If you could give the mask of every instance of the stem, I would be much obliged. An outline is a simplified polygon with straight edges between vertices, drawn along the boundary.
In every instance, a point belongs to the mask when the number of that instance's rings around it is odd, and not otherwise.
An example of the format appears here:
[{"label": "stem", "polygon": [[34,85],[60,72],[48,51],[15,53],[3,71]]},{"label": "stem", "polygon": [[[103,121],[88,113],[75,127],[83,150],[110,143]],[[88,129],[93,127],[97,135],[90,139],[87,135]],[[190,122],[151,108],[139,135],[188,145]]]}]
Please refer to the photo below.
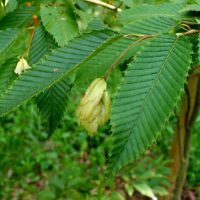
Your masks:
[{"label": "stem", "polygon": [[30,39],[28,44],[28,48],[24,55],[22,56],[28,56],[30,51],[31,45],[35,34],[36,28],[35,26],[32,31]]},{"label": "stem", "polygon": [[181,156],[179,168],[176,177],[177,175],[175,186],[173,200],[181,200],[182,192],[184,186],[187,173],[187,167],[188,169],[190,151],[192,132],[192,126],[197,116],[197,113],[199,105],[198,105],[200,93],[199,88],[200,84],[200,80],[198,75],[199,74],[195,73],[199,71],[199,67],[198,67],[193,70],[193,71],[188,82],[184,103],[182,108],[183,110],[179,117],[182,122],[179,126],[181,125],[183,129],[182,130],[182,141],[179,142],[184,145],[183,146],[182,153],[182,156],[180,151],[180,156]]},{"label": "stem", "polygon": [[[136,41],[127,47],[119,56],[115,61],[108,69],[106,74],[104,78],[106,80],[110,75],[117,65],[118,63],[121,59],[127,52],[129,49],[136,45],[140,42],[146,39],[151,38],[156,36],[158,35],[140,35],[142,36],[137,35],[138,36],[142,38],[140,38]],[[124,37],[135,36],[137,36],[133,34],[128,34],[130,35],[124,35]]]},{"label": "stem", "polygon": [[200,30],[192,29],[186,32],[181,33],[177,33],[175,34],[179,37],[180,36],[184,36],[198,33],[200,32]]},{"label": "stem", "polygon": [[121,9],[110,4],[103,2],[99,0],[84,0],[87,2],[102,6],[115,11],[120,12],[121,12]]}]

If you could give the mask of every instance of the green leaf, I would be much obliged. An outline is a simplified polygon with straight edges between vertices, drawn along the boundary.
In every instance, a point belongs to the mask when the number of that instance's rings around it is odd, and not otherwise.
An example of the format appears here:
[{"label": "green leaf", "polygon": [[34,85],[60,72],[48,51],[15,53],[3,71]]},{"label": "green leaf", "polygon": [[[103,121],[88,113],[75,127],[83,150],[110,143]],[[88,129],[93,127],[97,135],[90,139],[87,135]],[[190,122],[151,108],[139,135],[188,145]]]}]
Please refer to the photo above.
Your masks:
[{"label": "green leaf", "polygon": [[15,68],[18,61],[18,59],[16,58],[11,58],[7,60],[1,65],[0,66],[0,93],[2,93],[12,82],[16,76],[14,73]]},{"label": "green leaf", "polygon": [[10,0],[12,1],[8,1],[6,7],[6,11],[7,13],[12,12],[16,9],[18,5],[18,1],[16,0]]},{"label": "green leaf", "polygon": [[95,30],[99,30],[108,28],[106,24],[104,24],[102,20],[96,17],[94,18],[90,21],[88,25],[88,29]]},{"label": "green leaf", "polygon": [[[123,62],[128,58],[134,56],[141,46],[139,45],[143,44],[144,46],[144,41],[143,43],[139,43],[128,50],[125,54],[125,55],[121,56],[123,52],[125,52],[127,48],[138,40],[138,37],[134,38],[124,38],[118,37],[118,39],[114,38],[113,37],[114,41],[110,41],[109,45],[101,51],[95,56],[81,65],[77,72],[76,79],[76,81],[79,85],[86,81],[91,81],[97,77],[99,77],[103,76],[111,65],[117,60],[119,61],[115,64],[119,64]],[[113,56],[109,56],[107,55],[112,55]]]},{"label": "green leaf", "polygon": [[192,12],[192,11],[196,12],[200,12],[200,5],[198,4],[191,4],[189,5],[188,5],[182,9],[181,8],[181,12]]},{"label": "green leaf", "polygon": [[83,36],[72,41],[65,47],[54,50],[51,55],[48,56],[43,60],[36,65],[30,70],[28,70],[24,73],[14,82],[13,86],[8,89],[4,95],[0,97],[0,113],[4,114],[10,111],[17,106],[21,105],[24,101],[36,95],[40,92],[54,84],[56,82],[60,80],[70,72],[74,70],[83,62],[96,54],[102,47],[102,46],[106,45],[106,41],[113,37],[113,32],[109,31],[96,31],[83,35]]},{"label": "green leaf", "polygon": [[44,92],[37,97],[36,99],[38,107],[44,118],[48,120],[49,124],[49,129],[51,134],[54,131],[58,124],[61,120],[66,109],[68,94],[71,88],[67,79],[64,79],[56,83]]},{"label": "green leaf", "polygon": [[130,197],[133,195],[134,191],[134,190],[133,186],[128,183],[125,184],[125,189],[129,196]]},{"label": "green leaf", "polygon": [[158,185],[153,187],[153,191],[157,194],[161,195],[159,196],[164,196],[169,195],[169,193],[165,188]]},{"label": "green leaf", "polygon": [[156,200],[157,199],[154,194],[152,190],[148,184],[144,183],[134,183],[134,185],[135,189],[141,193],[143,195],[149,197],[154,200]]},{"label": "green leaf", "polygon": [[0,21],[1,19],[5,14],[5,9],[1,1],[0,2]]},{"label": "green leaf", "polygon": [[[67,97],[70,89],[69,85],[68,80],[64,79],[56,83],[52,86],[39,95],[36,99],[37,105],[45,120],[48,120],[49,128],[51,134],[55,129],[62,118],[63,114],[64,114],[67,103]],[[31,46],[30,55],[30,63],[33,64],[38,63],[43,56],[49,53],[54,49],[58,47],[56,43],[50,34],[46,32],[43,26],[39,26],[36,30]]]},{"label": "green leaf", "polygon": [[30,64],[34,64],[40,61],[41,58],[45,55],[51,52],[51,50],[57,48],[58,46],[55,41],[49,33],[47,33],[42,25],[41,25],[36,29],[31,46],[29,56],[29,62]]},{"label": "green leaf", "polygon": [[3,53],[4,55],[6,51],[17,38],[19,34],[19,30],[17,29],[8,29],[6,30],[0,30],[0,55],[1,57]]},{"label": "green leaf", "polygon": [[184,4],[166,3],[158,5],[142,5],[136,6],[133,8],[125,10],[120,13],[120,15],[119,19],[122,24],[126,24],[135,21],[145,19],[147,19],[151,17],[168,17],[172,18],[177,19],[181,17],[181,15],[179,12],[184,6]]},{"label": "green leaf", "polygon": [[131,23],[130,23],[122,28],[120,31],[120,33],[127,34],[131,33],[146,34],[153,34],[165,32],[169,32],[173,30],[177,25],[177,20],[167,17],[150,17],[150,18],[138,20],[138,21]]},{"label": "green leaf", "polygon": [[178,38],[174,35],[161,35],[150,42],[138,55],[130,65],[117,93],[112,107],[111,116],[111,122],[114,140],[112,155],[110,159],[110,168],[114,171],[131,161],[138,158],[158,137],[173,111],[176,104],[180,97],[181,92],[184,90],[184,85],[191,61],[191,49],[189,41],[182,38]]},{"label": "green leaf", "polygon": [[67,10],[63,7],[49,7],[45,6],[47,7],[42,7],[40,13],[43,24],[47,31],[52,34],[55,39],[59,45],[60,46],[61,46],[65,45],[68,41],[72,39],[76,36],[78,35],[78,27],[76,22],[75,17],[72,10],[70,12],[70,9]]},{"label": "green leaf", "polygon": [[23,7],[18,9],[6,15],[0,22],[0,29],[12,28],[16,28],[23,27],[31,18],[35,10],[35,8],[33,7]]}]

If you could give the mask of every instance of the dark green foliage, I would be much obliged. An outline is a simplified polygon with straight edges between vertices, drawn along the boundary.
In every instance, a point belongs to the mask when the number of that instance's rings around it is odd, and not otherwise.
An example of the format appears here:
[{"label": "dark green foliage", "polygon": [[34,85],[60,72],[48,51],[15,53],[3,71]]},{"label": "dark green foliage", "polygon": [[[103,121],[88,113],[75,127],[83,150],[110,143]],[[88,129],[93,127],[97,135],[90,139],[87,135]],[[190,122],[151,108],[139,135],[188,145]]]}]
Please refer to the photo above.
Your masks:
[{"label": "dark green foliage", "polygon": [[30,19],[33,14],[35,10],[35,8],[31,7],[23,7],[18,9],[6,15],[0,22],[0,31],[1,29],[12,28],[18,28],[24,26]]},{"label": "dark green foliage", "polygon": [[51,133],[54,131],[58,124],[61,120],[66,109],[67,102],[70,89],[69,80],[65,78],[65,79],[62,80],[58,82],[52,86],[47,90],[38,96],[36,99],[38,107],[43,116],[43,119],[48,119],[49,127],[49,132]]},{"label": "dark green foliage", "polygon": [[[39,95],[36,99],[36,102],[38,106],[40,112],[42,113],[44,121],[47,120],[49,125],[49,132],[51,133],[54,131],[58,124],[61,120],[66,107],[68,94],[70,89],[69,82],[65,77],[64,79],[58,82]],[[43,26],[39,26],[36,30],[33,39],[30,52],[30,63],[33,64],[40,61],[41,58],[49,53],[54,49],[58,47],[57,45],[50,34],[49,34],[44,30]]]},{"label": "dark green foliage", "polygon": [[5,30],[0,30],[0,45],[1,43],[0,50],[0,56],[3,56],[11,45],[12,45],[17,38],[19,34],[19,30],[17,29],[7,29]]},{"label": "dark green foliage", "polygon": [[[190,46],[188,41],[173,35],[163,35],[151,41],[138,55],[133,63],[131,63],[126,73],[123,81],[114,101],[111,116],[111,123],[113,128],[114,140],[114,148],[112,152],[111,163],[113,169],[117,169],[133,159],[137,159],[139,155],[145,151],[147,147],[155,141],[168,120],[183,90],[187,75],[190,68],[191,59],[190,55],[191,49],[187,47]],[[155,57],[152,57],[152,52]]]},{"label": "dark green foliage", "polygon": [[58,46],[50,34],[47,33],[42,25],[38,26],[40,27],[37,27],[34,33],[34,36],[31,44],[31,48],[29,54],[29,60],[30,64],[34,64],[40,61],[40,60],[43,56],[48,54],[54,49],[58,47]]},{"label": "dark green foliage", "polygon": [[[112,102],[111,121],[113,142],[109,166],[111,171],[115,172],[128,163],[140,157],[157,139],[161,134],[174,111],[175,107],[179,104],[191,68],[199,63],[199,4],[180,3],[140,4],[135,6],[138,2],[128,1],[122,2],[121,13],[84,2],[80,1],[68,1],[64,0],[54,1],[30,1],[22,0],[14,11],[5,9],[5,5],[0,4],[0,18],[3,17],[0,22],[0,114],[3,116],[35,96],[37,105],[42,115],[42,121],[48,122],[49,126],[48,131],[52,132],[60,123],[67,109],[67,101],[70,97],[73,85],[80,89],[73,97],[73,113],[80,97],[90,82],[99,77],[104,77],[107,82]],[[19,57],[25,58],[32,67],[18,76],[13,73]],[[59,177],[53,177],[51,181],[61,190],[67,186],[60,183]],[[143,183],[134,184],[134,188],[142,193],[148,186]],[[82,131],[73,125],[71,134]],[[105,128],[105,137],[110,134],[110,127]],[[80,176],[84,176],[83,171],[75,170]],[[96,140],[90,140],[87,145],[93,144]],[[49,198],[56,198],[55,191]],[[69,183],[68,189],[77,183]],[[78,179],[77,181],[84,185],[84,181]],[[90,186],[84,190],[93,189]],[[148,196],[153,198],[153,192]],[[187,35],[195,35],[194,38]],[[77,121],[73,117],[73,123]],[[48,194],[49,188],[45,188]],[[150,3],[162,1],[151,1]],[[115,6],[121,3],[116,2]],[[108,158],[108,154],[103,160]],[[113,91],[117,91],[115,95]]]},{"label": "dark green foliage", "polygon": [[6,61],[6,62],[1,65],[0,68],[0,94],[2,94],[7,87],[8,89],[8,87],[16,77],[15,73],[14,75],[14,70],[18,60],[17,58],[11,58],[7,60]]},{"label": "dark green foliage", "polygon": [[[24,101],[36,95],[43,90],[47,88],[65,76],[70,70],[74,70],[74,67],[77,67],[80,63],[84,61],[94,54],[95,50],[98,51],[98,47],[109,38],[112,37],[113,33],[109,31],[101,32],[96,31],[92,33],[83,35],[82,37],[78,38],[64,47],[53,51],[49,56],[34,66],[32,70],[29,70],[19,77],[9,89],[5,93],[2,97],[0,101],[0,111],[2,114],[12,110],[16,106],[20,105]],[[23,94],[22,96],[21,91]]]},{"label": "dark green foliage", "polygon": [[[120,58],[116,64],[117,65],[123,62],[128,58],[135,55],[138,50],[140,49],[140,45],[136,45],[128,50],[125,55],[120,57],[121,54],[127,50],[130,46],[132,43],[136,42],[137,38],[126,38],[116,37],[112,39],[111,39],[105,48],[100,51],[95,56],[84,63],[82,64],[78,70],[76,78],[77,79],[77,83],[82,83],[86,81],[85,77],[87,76],[89,80],[90,81],[91,81],[97,77],[99,77],[103,76],[110,66],[119,58]],[[111,53],[112,51],[112,56],[107,56]]]}]

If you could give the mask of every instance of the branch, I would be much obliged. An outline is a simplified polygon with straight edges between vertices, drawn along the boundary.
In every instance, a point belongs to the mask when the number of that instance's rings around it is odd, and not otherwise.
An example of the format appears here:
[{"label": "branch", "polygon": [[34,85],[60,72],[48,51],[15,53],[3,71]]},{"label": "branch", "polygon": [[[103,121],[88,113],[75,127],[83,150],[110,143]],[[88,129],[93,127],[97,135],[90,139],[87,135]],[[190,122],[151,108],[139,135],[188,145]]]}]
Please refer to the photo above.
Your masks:
[{"label": "branch", "polygon": [[84,0],[87,2],[102,6],[115,11],[120,12],[121,12],[121,9],[110,4],[103,2],[99,0]]},{"label": "branch", "polygon": [[175,34],[179,37],[180,36],[184,36],[193,34],[198,33],[200,32],[200,30],[197,30],[194,29],[190,30],[186,32],[181,33],[177,33]]},{"label": "branch", "polygon": [[[129,49],[135,46],[142,41],[146,39],[158,36],[159,35],[141,35],[137,34],[138,37],[140,37],[138,40],[128,46],[119,56],[113,64],[112,62],[112,64],[107,71],[105,76],[104,79],[106,80],[107,78],[112,72],[115,68],[122,57],[127,53]],[[127,34],[129,35],[125,35],[122,37],[136,36],[136,34]]]}]

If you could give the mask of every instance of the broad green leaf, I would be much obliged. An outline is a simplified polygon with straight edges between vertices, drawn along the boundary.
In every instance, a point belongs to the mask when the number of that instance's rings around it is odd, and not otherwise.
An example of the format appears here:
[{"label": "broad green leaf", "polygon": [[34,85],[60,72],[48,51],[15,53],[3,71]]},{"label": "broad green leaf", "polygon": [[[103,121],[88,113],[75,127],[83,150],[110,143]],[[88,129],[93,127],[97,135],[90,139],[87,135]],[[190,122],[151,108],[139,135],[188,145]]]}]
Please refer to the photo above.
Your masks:
[{"label": "broad green leaf", "polygon": [[61,46],[65,45],[68,41],[72,39],[76,36],[78,35],[78,28],[72,8],[70,11],[69,7],[67,10],[65,7],[52,7],[44,6],[46,7],[42,7],[40,13],[43,24],[46,29],[49,33],[53,35],[59,46]]},{"label": "broad green leaf", "polygon": [[74,70],[83,62],[93,56],[105,46],[110,40],[110,38],[113,38],[113,32],[109,31],[95,31],[91,33],[85,34],[79,38],[77,38],[72,41],[64,47],[55,50],[48,56],[43,60],[37,64],[33,66],[32,70],[28,70],[17,79],[12,86],[8,89],[4,95],[0,97],[0,114],[6,113],[10,111],[17,106],[22,104],[25,100],[29,99],[45,89],[51,86],[56,82],[60,80],[70,72]]},{"label": "broad green leaf", "polygon": [[[45,121],[47,120],[49,125],[49,130],[51,134],[57,126],[60,121],[61,120],[66,108],[68,94],[70,89],[69,84],[67,79],[65,77],[65,79],[58,82],[54,84],[54,85],[47,89],[36,98],[37,105]],[[50,34],[46,32],[43,26],[39,26],[36,30],[31,46],[30,55],[30,63],[33,64],[38,63],[43,56],[48,54],[49,53],[54,49],[58,47],[56,43]]]},{"label": "broad green leaf", "polygon": [[8,29],[4,30],[0,30],[0,57],[1,55],[0,60],[2,59],[2,55],[6,53],[6,49],[7,51],[8,49],[14,42],[17,38],[19,34],[19,30],[17,29]]},{"label": "broad green leaf", "polygon": [[184,4],[166,3],[158,5],[142,5],[136,6],[133,8],[122,11],[120,14],[119,20],[123,25],[128,23],[146,18],[146,19],[152,17],[168,17],[177,19],[181,17],[181,15],[179,12],[184,6]]},{"label": "broad green leaf", "polygon": [[151,18],[147,18],[139,20],[124,26],[120,31],[120,33],[127,34],[131,33],[144,34],[153,34],[165,32],[169,32],[173,30],[177,25],[177,20],[174,19],[169,17],[149,17]]},{"label": "broad green leaf", "polygon": [[17,9],[10,13],[5,16],[4,17],[0,22],[0,29],[12,28],[16,28],[24,26],[31,18],[35,10],[35,8],[33,7],[24,7]]},{"label": "broad green leaf", "polygon": [[138,158],[138,156],[145,152],[148,147],[157,139],[166,123],[173,112],[173,110],[177,103],[184,88],[184,84],[186,81],[186,77],[190,68],[191,58],[191,46],[189,41],[182,38],[178,38],[174,35],[162,35],[154,39],[147,45],[144,48],[130,65],[126,73],[114,100],[111,113],[111,122],[114,140],[112,155],[110,159],[110,169],[114,171],[131,161]]}]

